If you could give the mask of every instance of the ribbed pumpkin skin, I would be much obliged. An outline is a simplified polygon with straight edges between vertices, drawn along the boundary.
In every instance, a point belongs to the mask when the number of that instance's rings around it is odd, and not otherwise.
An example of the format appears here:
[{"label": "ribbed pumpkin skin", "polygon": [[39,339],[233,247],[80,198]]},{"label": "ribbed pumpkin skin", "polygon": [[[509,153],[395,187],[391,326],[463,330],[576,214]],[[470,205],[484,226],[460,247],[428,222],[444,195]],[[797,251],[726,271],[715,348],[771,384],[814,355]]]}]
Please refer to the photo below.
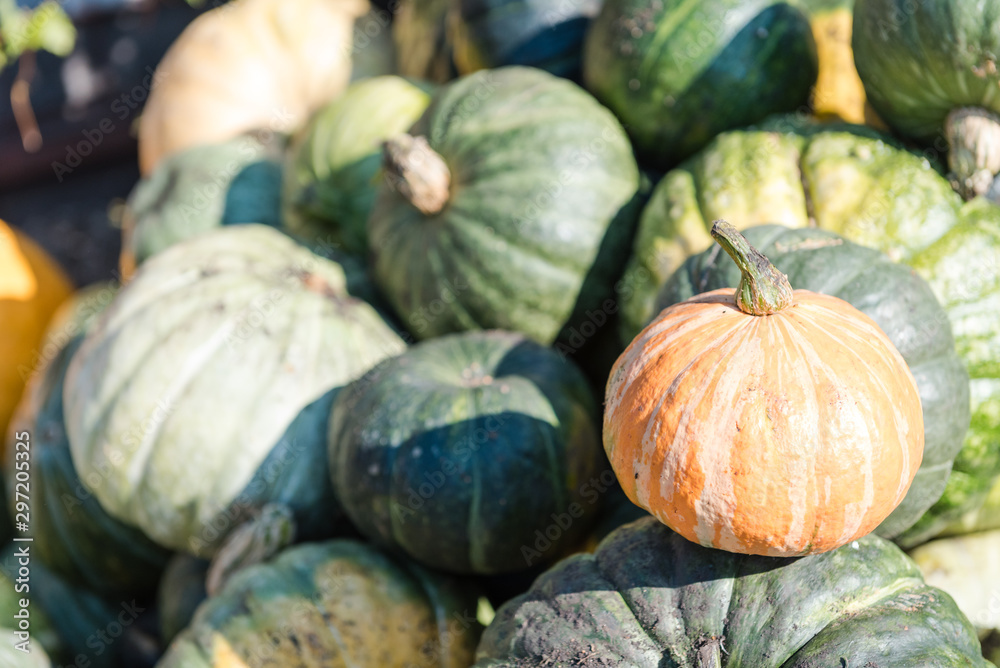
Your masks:
[{"label": "ribbed pumpkin skin", "polygon": [[891,139],[863,126],[806,124],[793,117],[777,117],[757,128],[724,133],[690,161],[667,174],[658,184],[641,217],[631,257],[623,281],[634,287],[622,304],[622,339],[629,342],[653,316],[656,294],[688,256],[712,246],[709,230],[714,219],[724,218],[739,229],[772,222],[796,229],[813,225],[836,232],[853,242],[884,251],[892,260],[905,262],[956,224],[961,199],[924,158],[896,148]]},{"label": "ribbed pumpkin skin", "polygon": [[464,668],[469,665],[481,629],[475,620],[476,594],[470,586],[424,570],[415,565],[390,558],[365,543],[345,540],[299,546],[285,551],[272,561],[237,573],[219,594],[207,600],[199,609],[190,627],[175,639],[158,668],[224,668],[244,666],[351,668]]},{"label": "ribbed pumpkin skin", "polygon": [[351,73],[350,57],[355,20],[370,10],[367,0],[307,0],[291,3],[280,0],[239,0],[200,15],[177,39],[157,67],[138,128],[140,172],[146,177],[165,156],[193,146],[220,142],[259,128],[289,133],[304,125],[312,112],[345,89]]},{"label": "ribbed pumpkin skin", "polygon": [[[43,371],[32,379],[11,424],[5,466],[7,505],[12,518],[17,519],[15,492],[28,490],[32,558],[42,562],[56,574],[74,586],[82,586],[111,598],[141,595],[151,591],[167,561],[168,552],[145,537],[140,531],[109,516],[79,479],[73,464],[63,418],[63,389],[66,370],[86,331],[114,294],[115,286],[98,284],[80,291],[57,311],[41,348],[49,358]],[[30,485],[17,488],[15,476],[19,453],[30,452]],[[17,433],[30,433],[30,451],[16,449]]]},{"label": "ribbed pumpkin skin", "polygon": [[923,451],[924,433],[918,391],[903,358],[873,321],[842,299],[796,289],[792,305],[769,316],[750,316],[736,307],[733,290],[720,288],[667,308],[638,336],[617,361],[607,385],[603,445],[625,493],[633,501],[692,542],[729,551],[772,556],[794,556],[831,550],[873,531],[903,499],[919,467]]},{"label": "ribbed pumpkin skin", "polygon": [[697,151],[720,132],[754,123],[773,113],[791,111],[806,105],[817,74],[817,55],[810,25],[804,13],[790,4],[768,0],[607,0],[587,35],[584,51],[583,75],[586,86],[623,121],[644,164],[666,170]]},{"label": "ribbed pumpkin skin", "polygon": [[165,158],[152,173],[136,185],[129,197],[123,219],[123,238],[120,268],[124,278],[130,278],[137,266],[151,256],[177,242],[223,225],[243,223],[257,223],[280,227],[282,221],[280,208],[284,138],[272,136],[266,143],[251,133],[222,143],[192,147]]},{"label": "ribbed pumpkin skin", "polygon": [[1000,113],[1000,77],[996,65],[1000,43],[1000,1],[985,0],[973,3],[957,0],[856,0],[854,11],[854,32],[852,40],[856,65],[871,104],[893,129],[903,135],[928,142],[940,135],[945,117],[954,107],[979,106]]},{"label": "ribbed pumpkin skin", "polygon": [[61,303],[70,296],[72,287],[65,273],[48,254],[24,234],[15,230],[0,219],[0,328],[0,443],[5,441],[9,421],[23,393],[26,381],[33,371],[37,360],[38,349],[49,320]]},{"label": "ribbed pumpkin skin", "polygon": [[622,271],[636,216],[630,205],[638,190],[639,174],[625,133],[611,114],[575,84],[532,68],[508,67],[471,74],[441,89],[409,134],[426,136],[431,148],[442,156],[451,173],[451,197],[439,214],[426,216],[387,185],[381,187],[368,224],[374,276],[403,322],[419,340],[457,331],[491,329],[517,330],[544,344],[552,343],[566,325],[603,300]]},{"label": "ribbed pumpkin skin", "polygon": [[449,23],[450,40],[453,46],[456,65],[462,75],[483,69],[514,65],[537,67],[556,75],[578,80],[581,74],[583,44],[586,31],[601,7],[601,0],[584,0],[568,3],[557,0],[461,0],[452,6]]},{"label": "ribbed pumpkin skin", "polygon": [[[883,253],[848,242],[831,232],[813,228],[791,229],[767,224],[743,230],[746,237],[798,288],[831,295],[849,302],[872,319],[899,351],[914,377],[920,394],[925,434],[922,463],[905,499],[876,530],[883,537],[892,539],[914,524],[940,497],[951,471],[951,464],[961,448],[969,425],[969,381],[963,362],[956,353],[948,318],[927,283],[909,268],[892,262]],[[689,258],[658,295],[657,311],[702,292],[739,285],[740,271],[727,254],[712,249]]]},{"label": "ribbed pumpkin skin", "polygon": [[387,356],[398,354],[406,346],[369,304],[348,296],[341,266],[313,254],[279,232],[260,225],[229,226],[172,246],[147,262],[96,323],[70,364],[64,393],[66,425],[75,464],[80,476],[111,516],[139,527],[161,545],[209,557],[222,538],[245,514],[268,502],[283,502],[295,510],[301,536],[328,535],[338,514],[328,482],[325,441],[329,408],[336,390]]},{"label": "ribbed pumpkin skin", "polygon": [[536,581],[529,592],[501,607],[477,648],[477,668],[555,665],[619,665],[637,668],[701,668],[812,668],[834,666],[985,666],[974,630],[947,594],[923,583],[918,568],[894,544],[870,535],[835,551],[794,560],[732,554],[696,546],[649,518],[622,527],[607,538],[593,555],[577,555],[559,563]]},{"label": "ribbed pumpkin skin", "polygon": [[[523,570],[532,565],[523,549],[538,542],[536,534],[556,525],[559,533],[540,557],[549,561],[585,534],[596,506],[584,500],[585,485],[600,469],[602,460],[596,426],[596,408],[584,377],[574,366],[553,351],[514,333],[493,331],[454,335],[419,344],[380,366],[342,392],[335,402],[330,429],[330,459],[336,495],[359,531],[382,544],[397,546],[419,561],[433,567],[459,573],[497,573]],[[566,515],[574,503],[582,508],[575,516]],[[561,514],[571,521],[569,526],[557,526]]]},{"label": "ribbed pumpkin skin", "polygon": [[397,76],[384,76],[361,81],[351,85],[344,94],[318,112],[300,137],[294,142],[288,157],[283,190],[283,206],[286,224],[290,230],[307,238],[318,238],[345,251],[365,256],[368,251],[366,223],[382,178],[380,145],[382,141],[407,130],[426,108],[430,101],[430,86],[421,82],[412,82]]},{"label": "ribbed pumpkin skin", "polygon": [[983,506],[992,485],[1000,478],[1000,315],[1000,208],[983,198],[977,198],[963,207],[957,224],[938,240],[915,256],[911,262],[914,269],[927,280],[948,314],[955,336],[957,350],[970,374],[972,415],[969,433],[941,499],[900,542],[905,546],[912,546],[927,540],[961,519],[962,515]]}]

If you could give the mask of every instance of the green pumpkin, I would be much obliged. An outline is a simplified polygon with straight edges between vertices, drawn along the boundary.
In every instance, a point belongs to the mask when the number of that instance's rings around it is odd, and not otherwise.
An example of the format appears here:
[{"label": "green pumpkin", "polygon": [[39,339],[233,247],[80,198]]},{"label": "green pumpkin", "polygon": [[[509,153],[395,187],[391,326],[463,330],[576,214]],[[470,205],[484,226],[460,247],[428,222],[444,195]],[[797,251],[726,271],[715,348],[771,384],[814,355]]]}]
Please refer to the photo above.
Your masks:
[{"label": "green pumpkin", "polygon": [[425,80],[440,84],[451,80],[457,75],[452,58],[452,50],[447,38],[448,9],[452,4],[447,0],[399,0],[391,25],[392,37],[396,48],[398,75]]},{"label": "green pumpkin", "polygon": [[742,555],[702,547],[681,538],[651,517],[619,528],[605,539],[594,554],[570,556],[536,580],[530,591],[502,606],[477,648],[477,667],[564,665],[625,665],[636,668],[672,666],[735,668],[804,668],[843,666],[990,666],[980,656],[980,646],[973,627],[946,593],[925,584],[916,565],[892,543],[871,535],[833,551],[796,559]]},{"label": "green pumpkin", "polygon": [[265,504],[283,504],[293,510],[300,538],[326,537],[336,528],[338,513],[328,479],[325,440],[330,406],[337,390],[385,358],[400,353],[406,346],[370,305],[349,295],[342,267],[312,253],[274,229],[258,225],[229,226],[174,245],[148,261],[96,322],[70,364],[64,392],[66,425],[74,463],[81,479],[111,516],[139,528],[162,546],[210,557],[228,533]]},{"label": "green pumpkin", "polygon": [[[964,517],[983,507],[993,485],[1000,481],[1000,207],[979,197],[963,206],[958,223],[934,243],[913,257],[909,264],[926,279],[948,314],[955,336],[957,351],[965,363],[970,377],[972,415],[969,435],[954,465],[954,471],[940,500],[917,525],[901,538],[901,544],[908,547],[921,543],[940,533],[960,531]],[[990,523],[1000,521],[1000,510],[987,508],[984,513],[970,522]]]},{"label": "green pumpkin", "polygon": [[425,109],[430,101],[430,86],[394,76],[382,76],[354,83],[340,96],[316,113],[304,133],[293,142],[286,164],[283,191],[284,222],[292,232],[309,239],[320,239],[347,252],[365,256],[368,251],[365,225],[382,178],[380,144],[387,138],[406,131]]},{"label": "green pumpkin", "polygon": [[126,279],[149,257],[180,241],[224,225],[244,223],[258,223],[279,227],[281,223],[281,195],[282,163],[285,139],[267,131],[243,135],[223,143],[190,148],[166,158],[151,174],[136,185],[128,198],[123,218],[123,240],[120,264],[122,274]]},{"label": "green pumpkin", "polygon": [[938,154],[948,151],[949,168],[955,173],[958,189],[968,196],[986,193],[994,177],[1000,170],[1000,98],[997,92],[1000,79],[997,62],[1000,39],[1000,2],[989,0],[974,2],[962,0],[856,0],[852,42],[857,69],[869,100],[882,118],[899,134],[933,146],[929,150]]},{"label": "green pumpkin", "polygon": [[587,494],[588,484],[602,468],[601,442],[596,428],[597,410],[583,374],[557,353],[514,333],[495,331],[453,335],[418,344],[346,388],[335,401],[330,430],[330,460],[336,494],[355,526],[374,541],[398,547],[421,563],[452,572],[488,574],[517,571],[561,556],[560,551],[582,539],[599,504]]},{"label": "green pumpkin", "polygon": [[[90,668],[117,668],[119,647],[117,641],[126,629],[136,622],[146,609],[145,603],[130,596],[107,600],[85,589],[70,585],[48,570],[34,553],[31,542],[10,542],[0,550],[0,612],[5,620],[13,620],[23,598],[28,599],[31,643],[34,652],[40,646],[59,665],[86,665]],[[27,582],[16,582],[24,577],[20,569],[24,566],[22,552],[28,550]],[[12,665],[21,668],[26,663],[18,662]],[[3,644],[10,644],[11,638],[6,636]],[[25,585],[27,590],[17,591]]]},{"label": "green pumpkin", "polygon": [[[870,317],[883,330],[907,362],[920,394],[924,427],[924,451],[921,465],[905,498],[877,529],[879,536],[892,539],[911,527],[942,495],[953,461],[961,448],[969,425],[969,377],[957,353],[948,318],[927,283],[905,265],[893,263],[884,253],[848,242],[832,232],[813,228],[791,229],[775,225],[751,227],[743,232],[749,242],[786,275],[792,287],[835,296],[851,304]],[[657,298],[656,311],[708,291],[720,288],[735,288],[741,281],[741,271],[727,254],[713,248],[688,259],[664,286]]]},{"label": "green pumpkin", "polygon": [[787,3],[770,0],[707,0],[695,3],[685,0],[607,0],[588,33],[584,51],[583,76],[586,86],[619,117],[629,133],[644,164],[667,170],[698,150],[720,132],[754,123],[773,113],[804,109],[817,75],[817,55],[809,21],[799,9]]},{"label": "green pumpkin", "polygon": [[591,22],[601,8],[602,0],[585,0],[574,2],[559,0],[461,0],[452,6],[449,27],[450,40],[454,50],[454,59],[460,73],[467,74],[478,70],[513,65],[537,67],[556,75],[576,80],[580,78],[584,37]]},{"label": "green pumpkin", "polygon": [[522,332],[542,344],[552,344],[563,330],[584,321],[587,310],[599,309],[621,271],[632,236],[639,176],[625,133],[611,114],[575,84],[533,68],[508,67],[471,74],[439,90],[427,111],[411,129],[409,135],[426,137],[427,145],[408,139],[387,162],[395,180],[382,185],[368,224],[374,276],[402,321],[419,340],[465,330],[502,329]]},{"label": "green pumpkin", "polygon": [[206,588],[206,578],[209,570],[210,562],[184,553],[177,553],[169,562],[160,581],[157,597],[157,606],[159,621],[160,639],[164,647],[189,625],[197,608],[208,596]]},{"label": "green pumpkin", "polygon": [[468,585],[425,570],[406,561],[390,558],[371,546],[356,541],[340,540],[303,545],[287,550],[269,563],[253,566],[237,574],[220,592],[200,606],[191,625],[171,645],[158,668],[225,668],[231,666],[261,666],[347,668],[464,668],[469,665],[481,628],[476,620],[477,594]]},{"label": "green pumpkin", "polygon": [[[27,507],[33,556],[70,584],[84,587],[111,598],[143,594],[152,591],[168,559],[168,552],[148,539],[140,531],[109,516],[80,480],[74,467],[63,418],[63,392],[66,370],[86,331],[119,289],[113,284],[98,284],[80,291],[55,314],[41,347],[46,359],[44,370],[31,380],[11,423],[5,468],[6,487],[9,491],[8,507],[13,510],[11,517],[18,521],[19,505],[14,492],[29,489]],[[18,485],[16,476],[23,461],[30,461],[29,486]],[[29,433],[28,449],[17,447],[17,434]]]},{"label": "green pumpkin", "polygon": [[759,127],[725,133],[684,164],[666,174],[658,184],[641,217],[633,251],[622,282],[630,289],[622,295],[622,340],[627,343],[653,318],[657,293],[688,256],[713,247],[709,230],[714,220],[724,218],[739,229],[770,222],[793,228],[817,226],[833,231],[857,243],[884,251],[895,261],[906,260],[956,224],[960,199],[925,159],[897,148],[889,138],[862,126],[813,124],[794,117],[777,117]]}]

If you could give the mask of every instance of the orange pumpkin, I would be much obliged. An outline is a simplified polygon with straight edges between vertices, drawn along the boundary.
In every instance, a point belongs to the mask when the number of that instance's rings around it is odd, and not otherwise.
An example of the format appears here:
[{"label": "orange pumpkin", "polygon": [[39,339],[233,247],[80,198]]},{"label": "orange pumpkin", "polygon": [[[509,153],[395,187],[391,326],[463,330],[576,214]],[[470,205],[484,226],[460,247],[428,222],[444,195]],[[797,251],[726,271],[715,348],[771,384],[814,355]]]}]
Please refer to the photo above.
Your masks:
[{"label": "orange pumpkin", "polygon": [[44,251],[26,236],[8,226],[0,219],[0,446],[6,441],[5,435],[11,415],[17,405],[28,379],[37,366],[44,364],[45,358],[39,348],[48,323],[58,306],[71,295],[72,287],[62,270]]},{"label": "orange pumpkin", "polygon": [[665,309],[632,343],[615,364],[607,386],[604,431],[605,449],[623,489],[631,500],[692,542],[733,552],[777,556],[795,556],[832,550],[872,531],[902,501],[922,460],[924,431],[918,388],[905,362],[883,331],[869,318],[841,299],[791,288],[785,278],[729,224],[718,220],[711,233],[738,264],[744,276],[738,288],[711,291]]}]

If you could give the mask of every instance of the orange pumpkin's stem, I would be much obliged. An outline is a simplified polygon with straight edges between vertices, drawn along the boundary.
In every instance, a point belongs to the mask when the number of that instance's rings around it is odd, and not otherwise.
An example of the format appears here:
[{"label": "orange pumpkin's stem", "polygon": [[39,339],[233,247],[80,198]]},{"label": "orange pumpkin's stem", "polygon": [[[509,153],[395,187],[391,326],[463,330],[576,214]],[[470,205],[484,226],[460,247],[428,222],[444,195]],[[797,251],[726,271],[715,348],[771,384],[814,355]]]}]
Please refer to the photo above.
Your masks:
[{"label": "orange pumpkin's stem", "polygon": [[732,225],[723,219],[714,221],[711,234],[724,250],[730,255],[741,271],[742,277],[736,291],[736,304],[743,312],[755,316],[762,316],[775,313],[791,305],[793,298],[793,292],[786,275],[782,273]]}]

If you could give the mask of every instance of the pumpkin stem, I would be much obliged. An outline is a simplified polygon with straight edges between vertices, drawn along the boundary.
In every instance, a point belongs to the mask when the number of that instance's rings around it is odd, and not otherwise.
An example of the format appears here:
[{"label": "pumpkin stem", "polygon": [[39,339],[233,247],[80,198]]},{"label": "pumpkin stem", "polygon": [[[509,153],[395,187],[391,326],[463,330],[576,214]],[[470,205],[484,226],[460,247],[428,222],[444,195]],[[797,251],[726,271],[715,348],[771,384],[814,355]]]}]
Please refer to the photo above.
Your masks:
[{"label": "pumpkin stem", "polygon": [[391,187],[425,215],[432,215],[441,211],[449,199],[450,191],[450,172],[443,158],[430,147],[424,136],[413,137],[405,134],[389,139],[383,143],[383,166],[388,183]]},{"label": "pumpkin stem", "polygon": [[262,508],[257,516],[234,529],[224,541],[220,549],[210,563],[206,578],[206,590],[209,595],[215,595],[236,571],[255,564],[263,562],[294,541],[295,525],[292,512],[287,506],[280,504],[267,504]]},{"label": "pumpkin stem", "polygon": [[945,121],[944,133],[949,146],[948,164],[953,176],[955,188],[966,200],[985,194],[989,189],[995,175],[1000,174],[1000,116],[980,107],[961,107],[951,111]]},{"label": "pumpkin stem", "polygon": [[736,291],[736,304],[745,313],[756,316],[762,316],[775,313],[791,305],[793,297],[793,292],[786,275],[777,270],[767,257],[751,245],[743,235],[732,225],[721,218],[713,223],[711,234],[723,249],[730,255],[741,271],[742,277]]}]

